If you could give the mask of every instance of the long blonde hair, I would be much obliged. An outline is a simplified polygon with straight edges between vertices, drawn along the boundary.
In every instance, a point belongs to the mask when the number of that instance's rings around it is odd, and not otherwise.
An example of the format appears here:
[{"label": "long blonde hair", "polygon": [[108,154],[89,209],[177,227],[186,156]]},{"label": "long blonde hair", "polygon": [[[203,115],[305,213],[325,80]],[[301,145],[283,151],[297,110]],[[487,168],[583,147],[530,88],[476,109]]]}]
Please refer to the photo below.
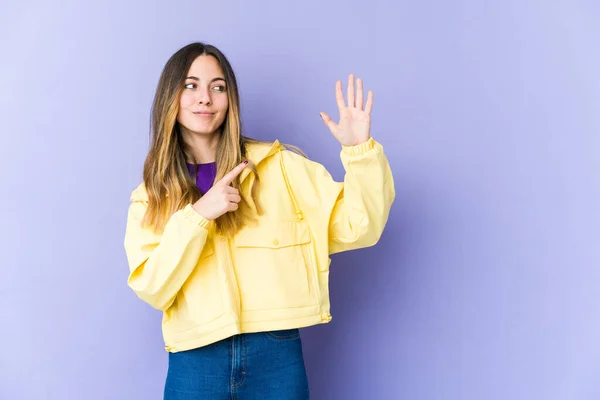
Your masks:
[{"label": "long blonde hair", "polygon": [[[240,104],[237,83],[232,67],[223,53],[215,47],[204,43],[192,43],[177,51],[167,62],[161,74],[154,98],[151,121],[151,145],[144,164],[143,179],[148,196],[148,205],[143,224],[157,232],[162,231],[171,215],[185,206],[198,200],[201,195],[187,169],[187,160],[185,146],[177,119],[179,108],[179,101],[189,69],[196,58],[201,55],[208,55],[214,57],[222,68],[228,89],[229,110],[221,127],[216,153],[216,164],[217,168],[215,181],[219,180],[226,174],[245,159],[245,142],[259,142],[245,137],[241,134]],[[215,220],[218,233],[232,236],[244,225],[262,213],[258,198],[258,177],[255,166],[250,163],[248,167],[253,175],[250,198],[246,198],[242,195],[238,210],[226,213]],[[239,189],[241,181],[237,178],[232,182],[232,186]]]}]

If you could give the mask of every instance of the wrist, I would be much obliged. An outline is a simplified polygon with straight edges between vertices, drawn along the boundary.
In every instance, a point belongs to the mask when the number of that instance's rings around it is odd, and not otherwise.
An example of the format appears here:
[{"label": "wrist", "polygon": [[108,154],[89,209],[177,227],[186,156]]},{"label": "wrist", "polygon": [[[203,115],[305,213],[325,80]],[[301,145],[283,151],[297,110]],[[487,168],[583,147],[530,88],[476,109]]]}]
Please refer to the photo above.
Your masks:
[{"label": "wrist", "polygon": [[193,210],[200,216],[204,219],[210,222],[211,221],[214,219],[205,213],[203,209],[199,203],[199,201],[198,201],[192,205]]},{"label": "wrist", "polygon": [[363,154],[375,147],[375,143],[374,138],[370,137],[364,141],[356,144],[350,145],[342,145],[342,150],[345,154],[350,155],[358,155]]},{"label": "wrist", "polygon": [[192,221],[202,227],[206,228],[210,225],[212,221],[206,218],[193,207],[195,205],[189,204],[182,210],[184,216],[188,219]]}]

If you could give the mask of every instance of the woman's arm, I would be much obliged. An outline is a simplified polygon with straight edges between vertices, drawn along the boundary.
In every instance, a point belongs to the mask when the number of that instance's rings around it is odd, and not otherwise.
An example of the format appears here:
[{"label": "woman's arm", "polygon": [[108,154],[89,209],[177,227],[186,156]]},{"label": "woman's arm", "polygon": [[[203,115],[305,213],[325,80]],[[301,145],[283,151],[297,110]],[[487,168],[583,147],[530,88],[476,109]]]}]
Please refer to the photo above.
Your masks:
[{"label": "woman's arm", "polygon": [[151,229],[142,227],[141,222],[146,210],[146,204],[142,201],[133,201],[129,207],[124,244],[130,269],[128,285],[141,299],[153,307],[164,311],[172,304],[177,294],[194,269],[205,244],[208,234],[207,228],[210,222],[199,214],[189,205],[173,214],[161,234],[155,234]]},{"label": "woman's arm", "polygon": [[342,189],[333,208],[329,223],[329,254],[375,245],[379,239],[387,222],[391,206],[395,198],[395,188],[392,173],[387,159],[380,144],[371,138],[366,142],[356,146],[344,147],[341,153],[341,158],[346,172]]},{"label": "woman's arm", "polygon": [[[395,189],[391,170],[381,145],[370,136],[371,111],[373,106],[373,92],[369,91],[364,106],[363,82],[358,78],[355,93],[354,76],[350,74],[348,83],[347,106],[344,99],[341,82],[336,82],[336,101],[340,115],[340,122],[335,124],[327,114],[321,113],[324,121],[334,136],[342,144],[341,159],[346,172],[343,187],[338,187],[339,193],[332,210],[329,225],[329,245],[330,253],[334,253],[374,245],[379,239],[387,221],[390,209],[395,197]],[[323,169],[317,176],[321,177],[320,186],[334,188],[330,175]]]}]

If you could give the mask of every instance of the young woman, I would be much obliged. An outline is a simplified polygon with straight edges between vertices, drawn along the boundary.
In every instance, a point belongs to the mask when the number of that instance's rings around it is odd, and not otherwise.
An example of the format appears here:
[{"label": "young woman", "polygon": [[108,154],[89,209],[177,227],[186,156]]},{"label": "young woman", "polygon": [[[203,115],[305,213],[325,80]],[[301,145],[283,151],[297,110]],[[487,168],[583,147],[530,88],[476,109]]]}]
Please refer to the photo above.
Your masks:
[{"label": "young woman", "polygon": [[125,237],[125,248],[130,268],[128,284],[141,299],[163,313],[162,327],[169,363],[164,393],[165,399],[308,399],[308,386],[298,328],[329,322],[331,318],[328,287],[330,254],[374,245],[382,234],[395,194],[391,171],[381,145],[370,137],[370,116],[374,95],[370,90],[365,101],[362,81],[350,75],[346,100],[343,95],[341,82],[337,81],[335,93],[340,115],[339,124],[321,112],[324,122],[341,145],[341,157],[346,173],[343,183],[335,182],[323,166],[285,148],[282,144],[259,142],[242,135],[237,83],[230,63],[218,48],[201,43],[191,43],[178,51],[167,61],[159,81],[152,110],[151,146],[144,165],[143,183],[132,192]]}]

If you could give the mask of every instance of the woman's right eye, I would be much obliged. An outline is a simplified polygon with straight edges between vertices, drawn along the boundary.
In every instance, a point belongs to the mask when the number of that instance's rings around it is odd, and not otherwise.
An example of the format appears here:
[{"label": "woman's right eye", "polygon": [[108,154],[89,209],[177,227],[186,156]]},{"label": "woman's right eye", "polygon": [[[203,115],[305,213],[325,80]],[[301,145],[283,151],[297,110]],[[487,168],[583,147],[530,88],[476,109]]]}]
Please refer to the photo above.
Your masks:
[{"label": "woman's right eye", "polygon": [[196,85],[195,83],[189,83],[185,85],[185,88],[188,89],[193,89],[197,86]]}]

